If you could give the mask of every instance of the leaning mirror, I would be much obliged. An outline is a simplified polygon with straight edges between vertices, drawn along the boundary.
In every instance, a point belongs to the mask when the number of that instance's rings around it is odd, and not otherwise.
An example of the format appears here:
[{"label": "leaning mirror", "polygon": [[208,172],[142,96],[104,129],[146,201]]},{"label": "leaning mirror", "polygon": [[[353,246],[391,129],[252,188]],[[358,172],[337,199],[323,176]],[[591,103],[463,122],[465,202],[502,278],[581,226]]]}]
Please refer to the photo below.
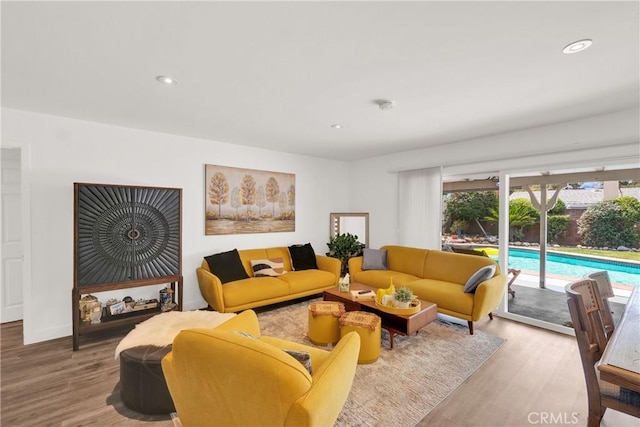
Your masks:
[{"label": "leaning mirror", "polygon": [[330,237],[334,237],[340,234],[344,234],[349,233],[358,236],[358,240],[368,248],[369,226],[369,213],[330,213]]}]

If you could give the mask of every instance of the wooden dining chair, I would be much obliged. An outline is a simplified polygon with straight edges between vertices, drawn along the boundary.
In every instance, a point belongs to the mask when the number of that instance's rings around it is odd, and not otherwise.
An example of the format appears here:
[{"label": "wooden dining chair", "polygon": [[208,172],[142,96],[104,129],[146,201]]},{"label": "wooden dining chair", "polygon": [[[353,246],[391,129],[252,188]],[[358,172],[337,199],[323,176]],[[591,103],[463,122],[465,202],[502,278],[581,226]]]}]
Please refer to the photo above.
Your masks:
[{"label": "wooden dining chair", "polygon": [[588,427],[598,427],[606,409],[609,408],[635,416],[640,418],[640,393],[635,392],[600,380],[596,365],[601,358],[607,343],[607,338],[601,314],[602,300],[596,281],[589,279],[583,279],[569,283],[565,287],[568,305],[582,362],[587,387],[588,403]]},{"label": "wooden dining chair", "polygon": [[599,271],[590,274],[586,277],[596,282],[602,301],[601,314],[605,329],[607,338],[608,339],[610,338],[615,328],[614,319],[613,321],[612,311],[609,304],[608,299],[613,297],[614,294],[610,279],[607,271]]}]

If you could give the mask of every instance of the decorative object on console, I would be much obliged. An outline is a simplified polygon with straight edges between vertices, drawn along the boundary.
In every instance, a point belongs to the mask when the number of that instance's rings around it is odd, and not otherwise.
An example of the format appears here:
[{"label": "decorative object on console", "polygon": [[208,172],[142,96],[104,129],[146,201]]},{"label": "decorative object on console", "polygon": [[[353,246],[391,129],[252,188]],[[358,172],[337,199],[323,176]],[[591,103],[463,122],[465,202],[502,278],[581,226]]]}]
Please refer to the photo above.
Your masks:
[{"label": "decorative object on console", "polygon": [[88,322],[91,320],[89,315],[90,313],[89,306],[93,303],[98,301],[98,298],[90,294],[85,295],[80,299],[79,306],[81,320],[84,322]]},{"label": "decorative object on console", "polygon": [[214,235],[279,232],[295,232],[295,174],[237,168],[213,165],[205,165],[205,235]]},{"label": "decorative object on console", "polygon": [[164,288],[159,291],[159,296],[161,311],[165,312],[170,311],[174,309],[176,305],[173,301],[174,299],[173,294],[173,290],[170,288]]},{"label": "decorative object on console", "polygon": [[119,315],[123,313],[125,308],[125,302],[121,301],[114,304],[109,305],[109,314],[113,316],[115,315]]},{"label": "decorative object on console", "polygon": [[96,324],[101,322],[102,312],[102,304],[98,301],[94,301],[88,305],[89,316],[90,318],[91,324]]}]

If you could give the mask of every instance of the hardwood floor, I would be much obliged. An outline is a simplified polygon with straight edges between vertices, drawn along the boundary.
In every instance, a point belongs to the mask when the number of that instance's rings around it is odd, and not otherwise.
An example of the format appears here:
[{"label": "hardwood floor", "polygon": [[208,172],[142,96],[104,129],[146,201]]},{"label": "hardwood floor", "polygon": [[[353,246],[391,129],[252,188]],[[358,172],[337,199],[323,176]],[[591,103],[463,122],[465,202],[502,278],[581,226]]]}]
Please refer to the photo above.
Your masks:
[{"label": "hardwood floor", "polygon": [[[504,337],[508,340],[485,364],[420,422],[418,426],[552,426],[564,425],[585,426],[587,410],[585,386],[578,352],[574,338],[494,317],[493,321],[487,320],[475,323],[476,329]],[[114,349],[126,332],[114,337],[89,342],[85,337],[78,352],[72,352],[71,337],[26,346],[22,345],[22,321],[1,325],[1,370],[0,393],[1,402],[0,423],[3,427],[26,426],[173,426],[168,416],[144,416],[128,409],[120,402],[118,387],[119,375],[119,363],[114,358]],[[609,410],[605,415],[601,426],[640,426],[640,419]]]}]

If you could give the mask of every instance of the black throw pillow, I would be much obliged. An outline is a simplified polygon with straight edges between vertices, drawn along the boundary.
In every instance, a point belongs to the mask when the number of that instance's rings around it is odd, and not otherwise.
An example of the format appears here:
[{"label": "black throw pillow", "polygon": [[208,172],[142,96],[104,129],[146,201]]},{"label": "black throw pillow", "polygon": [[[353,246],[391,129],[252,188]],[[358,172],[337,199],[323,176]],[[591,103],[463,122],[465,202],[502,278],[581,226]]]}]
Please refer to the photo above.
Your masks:
[{"label": "black throw pillow", "polygon": [[205,257],[211,272],[218,277],[223,284],[233,281],[249,278],[243,266],[237,249],[216,254]]},{"label": "black throw pillow", "polygon": [[303,245],[297,245],[289,246],[289,250],[291,257],[292,263],[294,270],[318,269],[316,260],[315,253],[310,243]]}]

